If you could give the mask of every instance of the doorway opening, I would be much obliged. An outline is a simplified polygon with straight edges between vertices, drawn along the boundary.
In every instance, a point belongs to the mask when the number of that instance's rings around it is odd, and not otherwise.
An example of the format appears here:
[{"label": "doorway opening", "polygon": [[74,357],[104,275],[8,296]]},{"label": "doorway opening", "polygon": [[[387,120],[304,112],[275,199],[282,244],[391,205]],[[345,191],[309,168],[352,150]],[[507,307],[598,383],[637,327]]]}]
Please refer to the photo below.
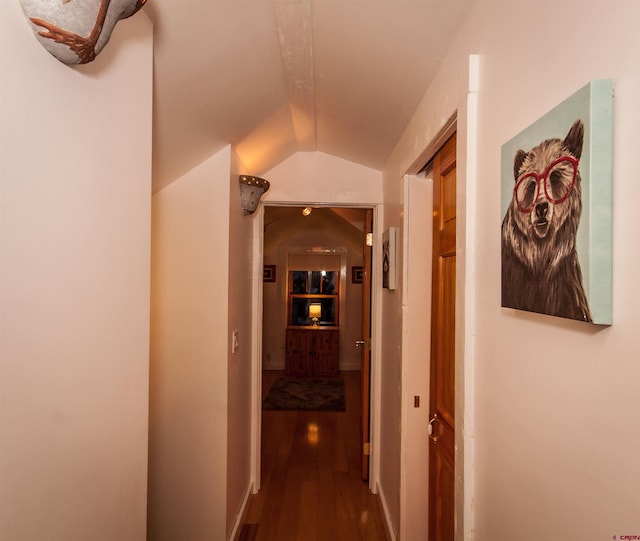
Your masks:
[{"label": "doorway opening", "polygon": [[[260,488],[261,463],[260,465],[262,415],[263,381],[272,381],[271,374],[267,377],[264,371],[287,373],[287,329],[293,323],[305,325],[308,314],[306,296],[319,296],[315,290],[291,294],[294,270],[298,279],[307,270],[311,280],[323,270],[336,274],[334,299],[318,298],[323,302],[331,302],[336,312],[330,317],[323,311],[320,321],[321,326],[326,323],[335,326],[338,346],[335,362],[339,372],[362,372],[363,351],[372,349],[370,336],[363,339],[362,329],[363,305],[369,310],[377,301],[371,297],[372,260],[370,247],[368,263],[365,262],[364,242],[367,216],[371,228],[376,209],[369,206],[341,206],[309,203],[292,206],[288,204],[266,204],[262,210],[259,233],[261,237],[260,264],[268,276],[259,285],[257,318],[253,322],[261,328],[256,339],[256,373],[258,384],[254,390],[256,398],[254,437],[256,441],[254,448],[254,493]],[[366,409],[364,398],[359,406],[360,424],[368,429],[372,423],[369,418],[370,405],[376,401],[370,397],[371,380],[367,372],[367,379],[361,378],[360,391],[366,386]],[[324,253],[340,260],[337,269],[316,269],[317,264],[311,263],[309,268],[297,268],[306,261],[321,261]],[[369,478],[370,467],[368,463],[361,469]],[[367,458],[374,445],[366,445]],[[289,312],[296,311],[295,317]]]}]

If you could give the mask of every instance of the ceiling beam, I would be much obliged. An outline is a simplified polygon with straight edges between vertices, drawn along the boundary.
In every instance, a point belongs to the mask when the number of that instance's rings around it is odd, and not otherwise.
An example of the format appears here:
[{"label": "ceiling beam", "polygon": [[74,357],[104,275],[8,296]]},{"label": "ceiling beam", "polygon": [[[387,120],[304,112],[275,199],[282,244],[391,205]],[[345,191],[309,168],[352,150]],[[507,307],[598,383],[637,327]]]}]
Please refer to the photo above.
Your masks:
[{"label": "ceiling beam", "polygon": [[295,134],[300,150],[305,151],[317,150],[315,94],[315,86],[313,52],[313,32],[311,0],[275,0],[273,4],[282,59],[285,79]]}]

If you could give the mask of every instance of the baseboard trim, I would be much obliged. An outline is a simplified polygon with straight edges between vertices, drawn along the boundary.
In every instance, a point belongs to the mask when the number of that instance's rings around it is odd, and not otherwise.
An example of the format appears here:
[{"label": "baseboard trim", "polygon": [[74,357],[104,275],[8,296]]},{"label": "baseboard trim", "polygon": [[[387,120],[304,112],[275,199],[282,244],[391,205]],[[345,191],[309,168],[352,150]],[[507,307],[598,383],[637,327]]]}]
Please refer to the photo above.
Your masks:
[{"label": "baseboard trim", "polygon": [[384,493],[384,491],[381,486],[378,479],[376,482],[376,487],[379,498],[380,505],[383,513],[385,525],[385,530],[387,541],[397,541],[396,535],[393,529],[391,521],[388,507]]},{"label": "baseboard trim", "polygon": [[270,362],[269,363],[263,362],[262,367],[263,370],[285,370],[286,368],[285,364],[284,363]]},{"label": "baseboard trim", "polygon": [[234,526],[228,539],[228,541],[237,541],[238,538],[241,531],[245,516],[248,509],[248,504],[252,491],[252,483],[248,483],[250,484],[245,492],[241,506],[239,511],[234,522]]},{"label": "baseboard trim", "polygon": [[339,366],[340,371],[360,371],[361,367],[360,363],[343,363],[345,364],[340,364],[340,368]]},{"label": "baseboard trim", "polygon": [[[361,367],[359,363],[346,363],[344,364],[340,364],[339,369],[341,371],[360,371]],[[263,364],[262,369],[265,370],[286,371],[286,366],[275,363],[269,364]]]}]

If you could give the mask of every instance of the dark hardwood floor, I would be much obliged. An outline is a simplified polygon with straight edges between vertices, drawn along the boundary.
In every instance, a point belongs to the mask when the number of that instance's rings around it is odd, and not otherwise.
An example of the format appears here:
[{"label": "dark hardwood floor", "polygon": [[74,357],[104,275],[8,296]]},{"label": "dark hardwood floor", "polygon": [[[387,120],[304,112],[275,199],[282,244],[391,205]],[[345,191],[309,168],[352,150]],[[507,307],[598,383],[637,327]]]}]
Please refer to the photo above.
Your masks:
[{"label": "dark hardwood floor", "polygon": [[[262,426],[262,476],[260,493],[251,496],[238,541],[386,541],[385,527],[378,497],[369,492],[368,485],[360,477],[360,372],[341,372],[345,381],[347,412],[263,411]],[[263,375],[263,397],[274,380],[284,373],[276,371],[265,371]]]}]

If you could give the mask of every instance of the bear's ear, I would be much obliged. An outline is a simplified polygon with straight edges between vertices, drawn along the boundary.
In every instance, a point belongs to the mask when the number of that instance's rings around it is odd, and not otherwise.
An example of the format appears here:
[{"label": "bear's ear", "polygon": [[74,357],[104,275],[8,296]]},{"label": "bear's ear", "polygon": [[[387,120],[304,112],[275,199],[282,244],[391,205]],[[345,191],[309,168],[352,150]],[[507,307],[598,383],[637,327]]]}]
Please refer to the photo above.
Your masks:
[{"label": "bear's ear", "polygon": [[563,143],[564,147],[577,159],[579,160],[581,156],[583,146],[584,128],[582,121],[578,118],[573,124]]},{"label": "bear's ear", "polygon": [[517,183],[519,175],[520,169],[527,155],[524,151],[520,149],[516,152],[514,160],[514,178]]}]

